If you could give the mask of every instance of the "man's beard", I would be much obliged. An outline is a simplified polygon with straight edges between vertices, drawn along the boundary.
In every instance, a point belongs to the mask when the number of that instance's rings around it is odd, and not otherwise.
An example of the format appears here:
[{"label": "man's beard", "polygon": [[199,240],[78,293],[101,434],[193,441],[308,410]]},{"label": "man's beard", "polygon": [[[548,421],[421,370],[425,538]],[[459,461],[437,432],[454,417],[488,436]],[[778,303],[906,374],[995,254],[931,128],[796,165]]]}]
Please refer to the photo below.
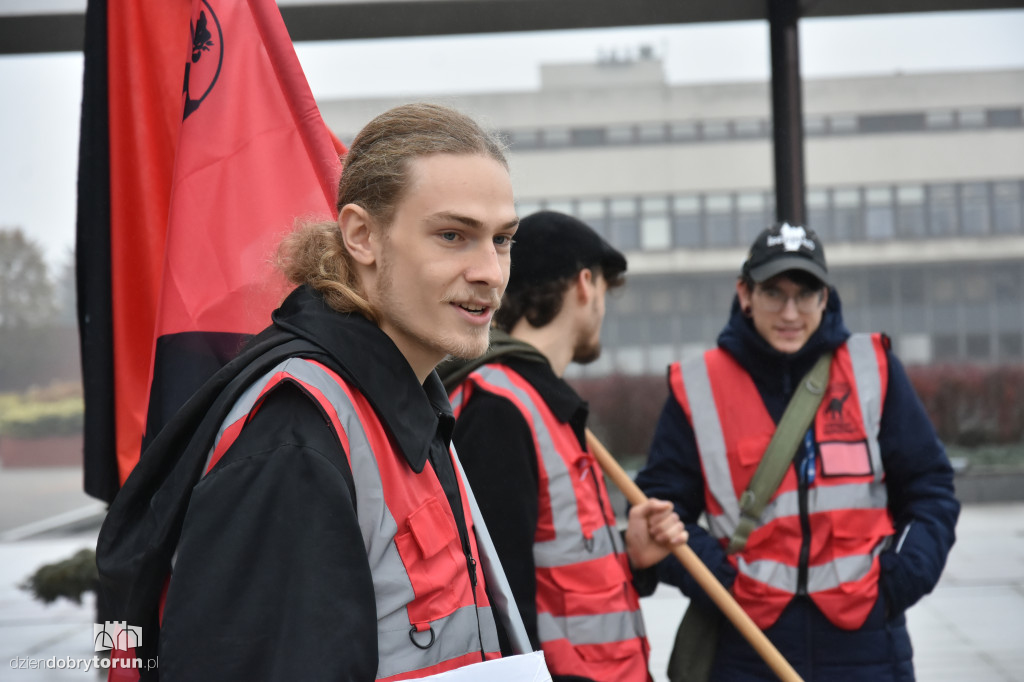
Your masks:
[{"label": "man's beard", "polygon": [[[426,338],[405,324],[400,317],[392,317],[389,322],[407,336],[413,337],[436,347],[448,355],[463,359],[473,359],[485,353],[489,345],[489,330],[486,326],[470,330],[464,334],[450,333],[443,330],[438,331],[432,338]],[[378,272],[377,292],[382,305],[394,309],[400,308],[398,297],[394,291],[393,265],[390,258],[385,256],[381,261]],[[444,295],[441,302],[445,303],[479,297],[468,296],[454,288]],[[489,306],[496,310],[500,303],[500,296],[492,290],[484,297],[489,299]]]},{"label": "man's beard", "polygon": [[600,357],[602,348],[600,341],[577,344],[574,350],[572,361],[582,365],[589,364],[595,361]]}]

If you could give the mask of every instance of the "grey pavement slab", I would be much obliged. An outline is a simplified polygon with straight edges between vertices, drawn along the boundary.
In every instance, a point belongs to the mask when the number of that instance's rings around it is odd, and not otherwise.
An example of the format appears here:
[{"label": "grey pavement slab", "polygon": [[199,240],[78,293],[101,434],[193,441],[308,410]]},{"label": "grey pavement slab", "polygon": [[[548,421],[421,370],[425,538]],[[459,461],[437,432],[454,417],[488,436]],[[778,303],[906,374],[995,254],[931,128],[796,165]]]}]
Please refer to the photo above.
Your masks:
[{"label": "grey pavement slab", "polygon": [[[918,678],[922,682],[958,682],[965,681],[1024,682],[1024,502],[965,506],[958,528],[958,539],[938,588],[908,612]],[[39,566],[69,557],[80,548],[95,546],[96,523],[70,524],[71,532],[42,531],[49,526],[41,516],[23,513],[19,518],[31,520],[38,532],[30,534],[9,522],[0,527],[0,624],[0,681],[25,682],[57,682],[105,679],[101,674],[77,669],[48,669],[46,665],[93,660],[92,627],[95,620],[91,594],[79,605],[62,600],[48,606],[35,601],[17,586]],[[654,595],[641,601],[652,649],[651,670],[656,682],[666,682],[665,669],[676,629],[687,600],[671,587],[660,586]],[[66,471],[61,482],[46,483],[29,475],[18,479],[24,486],[39,485],[49,495],[75,477]],[[85,497],[81,518],[95,518],[95,502]],[[57,507],[64,518],[74,517],[75,508],[65,504]],[[18,669],[20,661],[38,666],[34,669]],[[4,491],[3,478],[8,472],[0,472],[0,491]],[[6,491],[18,489],[13,483]],[[0,503],[0,513],[8,508]]]}]

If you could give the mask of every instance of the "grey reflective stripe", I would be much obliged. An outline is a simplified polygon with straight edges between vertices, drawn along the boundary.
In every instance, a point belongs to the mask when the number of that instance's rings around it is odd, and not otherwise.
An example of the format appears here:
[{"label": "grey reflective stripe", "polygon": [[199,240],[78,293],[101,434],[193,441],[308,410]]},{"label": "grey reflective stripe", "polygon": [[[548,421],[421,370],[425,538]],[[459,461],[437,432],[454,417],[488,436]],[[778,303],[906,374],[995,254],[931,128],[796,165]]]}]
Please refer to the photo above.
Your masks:
[{"label": "grey reflective stripe", "polygon": [[867,436],[867,440],[875,482],[881,481],[884,473],[878,441],[882,408],[880,373],[872,339],[869,334],[853,334],[848,339],[847,346],[851,359],[861,411]]},{"label": "grey reflective stripe", "polygon": [[739,505],[730,471],[725,441],[704,356],[702,355],[682,365],[682,375],[690,409],[693,427],[709,491],[722,509],[722,513],[714,518],[708,515],[709,526],[717,537],[731,537],[739,520]]},{"label": "grey reflective stripe", "polygon": [[[810,514],[829,511],[853,509],[883,509],[887,507],[887,495],[884,487],[871,482],[840,485],[824,488],[816,486],[808,489],[808,510]],[[777,495],[765,508],[760,520],[760,525],[765,525],[775,520],[799,514],[799,491],[788,491]],[[716,519],[712,523],[722,523]]]},{"label": "grey reflective stripe", "polygon": [[515,385],[502,367],[490,365],[479,369],[474,373],[484,382],[514,395],[516,399],[529,413],[542,462],[548,475],[548,490],[556,536],[553,540],[534,543],[533,553],[536,566],[548,568],[574,564],[593,560],[621,551],[618,530],[607,525],[595,530],[593,537],[589,541],[585,538],[577,515],[576,496],[570,477],[573,475],[555,446],[553,436],[549,431],[540,409],[526,392]]},{"label": "grey reflective stripe", "polygon": [[[431,622],[435,643],[427,649],[420,649],[412,645],[412,639],[424,646],[431,640],[431,632],[411,633],[408,618],[403,616],[404,623],[395,622],[396,629],[378,630],[378,650],[394,652],[386,657],[381,652],[377,674],[378,680],[413,670],[418,670],[441,663],[467,653],[479,651],[477,632],[477,609],[472,606],[465,606],[446,617]],[[499,648],[497,628],[483,628],[485,652],[497,652]],[[488,623],[494,618],[489,608],[482,608],[478,610]]]},{"label": "grey reflective stripe", "polygon": [[632,640],[646,635],[641,611],[579,616],[558,616],[545,612],[537,612],[538,636],[540,640],[546,642],[567,638],[573,645],[601,644]]},{"label": "grey reflective stripe", "polygon": [[[870,570],[874,559],[889,543],[883,541],[868,554],[842,557],[827,563],[808,567],[808,593],[814,593],[837,588],[842,584],[856,581],[864,577]],[[779,562],[768,560],[747,561],[738,554],[738,569],[746,576],[777,589],[791,594],[795,593],[798,579],[798,568]]]},{"label": "grey reflective stripe", "polygon": [[[349,442],[349,455],[355,489],[357,517],[373,581],[377,616],[378,648],[378,678],[384,678],[480,651],[495,652],[499,650],[496,625],[490,609],[466,606],[443,618],[431,622],[436,642],[427,649],[417,648],[411,641],[407,605],[415,599],[415,593],[394,541],[398,527],[383,497],[383,485],[377,461],[355,407],[341,385],[319,365],[300,358],[290,358],[279,364],[248,389],[225,421],[221,431],[250,410],[267,383],[277,374],[284,373],[319,390],[330,403]],[[423,633],[424,641],[429,641],[429,634]]]}]

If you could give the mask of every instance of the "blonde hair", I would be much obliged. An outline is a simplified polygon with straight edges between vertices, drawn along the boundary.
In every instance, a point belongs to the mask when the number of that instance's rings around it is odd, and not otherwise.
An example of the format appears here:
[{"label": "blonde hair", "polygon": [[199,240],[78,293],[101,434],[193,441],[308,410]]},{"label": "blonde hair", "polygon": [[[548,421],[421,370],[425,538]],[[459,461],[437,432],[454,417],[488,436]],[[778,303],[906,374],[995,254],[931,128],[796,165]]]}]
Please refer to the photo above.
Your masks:
[{"label": "blonde hair", "polygon": [[[413,103],[392,108],[370,121],[357,135],[343,160],[343,171],[339,182],[336,209],[352,204],[362,207],[383,230],[390,226],[396,209],[408,188],[410,161],[435,154],[486,155],[508,168],[504,146],[496,137],[487,133],[471,118],[451,108],[431,103]],[[336,223],[328,221],[298,221],[296,229],[283,239],[278,249],[277,262],[279,268],[291,282],[297,285],[307,284],[320,292],[329,306],[340,312],[357,312],[377,322],[377,317],[362,291],[353,262]]]}]

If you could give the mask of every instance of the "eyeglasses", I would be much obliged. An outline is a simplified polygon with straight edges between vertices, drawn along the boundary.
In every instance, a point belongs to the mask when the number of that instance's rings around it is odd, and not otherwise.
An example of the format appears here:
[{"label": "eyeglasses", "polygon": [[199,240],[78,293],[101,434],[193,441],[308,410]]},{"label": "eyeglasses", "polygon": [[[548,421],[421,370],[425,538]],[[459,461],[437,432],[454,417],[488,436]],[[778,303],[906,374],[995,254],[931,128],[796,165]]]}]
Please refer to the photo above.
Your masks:
[{"label": "eyeglasses", "polygon": [[796,294],[791,296],[774,286],[765,287],[757,286],[755,290],[755,301],[759,308],[769,313],[779,313],[785,309],[790,300],[794,301],[797,311],[802,314],[808,314],[814,312],[822,302],[824,290],[813,290],[803,289]]}]

